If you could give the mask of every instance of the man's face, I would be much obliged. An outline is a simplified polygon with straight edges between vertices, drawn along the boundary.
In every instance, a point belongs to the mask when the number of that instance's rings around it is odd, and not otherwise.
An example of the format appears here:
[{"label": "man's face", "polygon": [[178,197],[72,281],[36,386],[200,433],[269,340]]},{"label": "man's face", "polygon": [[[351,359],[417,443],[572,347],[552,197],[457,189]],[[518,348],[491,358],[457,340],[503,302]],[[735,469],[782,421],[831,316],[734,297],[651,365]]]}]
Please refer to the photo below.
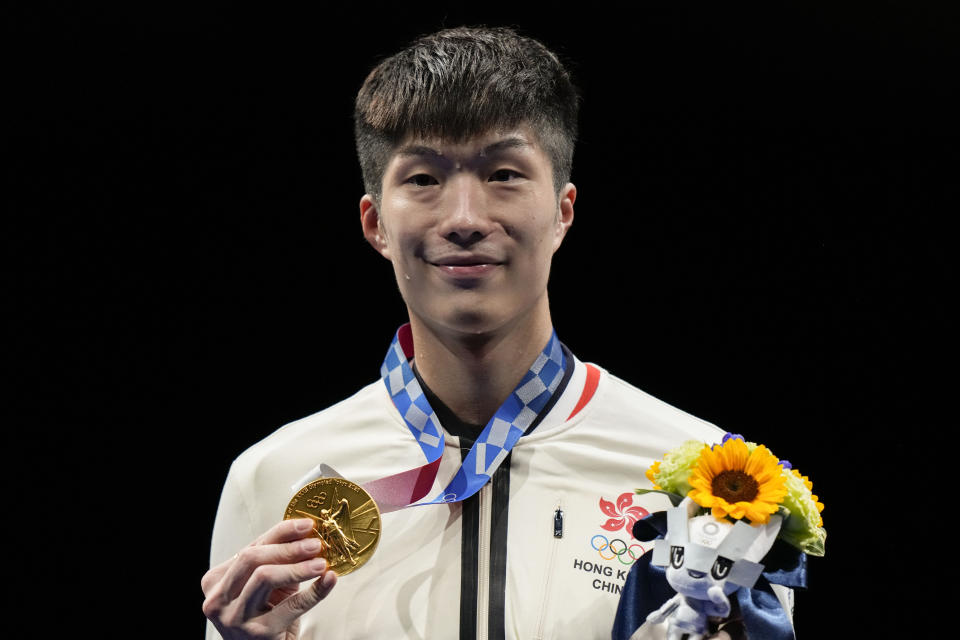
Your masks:
[{"label": "man's face", "polygon": [[434,331],[479,334],[511,329],[519,323],[549,317],[546,289],[552,257],[572,221],[576,188],[569,183],[557,194],[554,189],[551,163],[530,129],[523,127],[515,130],[490,132],[457,145],[438,139],[409,139],[400,144],[386,167],[379,205],[367,194],[361,201],[361,217],[367,241],[392,262],[399,287],[413,321],[422,321]]}]

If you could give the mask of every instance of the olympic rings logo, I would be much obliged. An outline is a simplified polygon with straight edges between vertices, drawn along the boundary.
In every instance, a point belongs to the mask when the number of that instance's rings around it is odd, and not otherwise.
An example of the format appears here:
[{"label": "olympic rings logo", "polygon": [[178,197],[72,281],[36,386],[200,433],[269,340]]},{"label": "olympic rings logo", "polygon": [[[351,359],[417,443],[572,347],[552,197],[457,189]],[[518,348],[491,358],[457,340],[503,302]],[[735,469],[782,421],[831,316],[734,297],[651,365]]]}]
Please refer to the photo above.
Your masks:
[{"label": "olympic rings logo", "polygon": [[[632,565],[639,557],[645,553],[645,549],[640,544],[634,543],[629,545],[621,539],[617,538],[609,540],[602,534],[596,534],[591,539],[591,547],[598,552],[598,555],[605,560],[612,560],[616,558],[621,564],[628,565]],[[627,561],[623,560],[625,555],[628,559]]]}]

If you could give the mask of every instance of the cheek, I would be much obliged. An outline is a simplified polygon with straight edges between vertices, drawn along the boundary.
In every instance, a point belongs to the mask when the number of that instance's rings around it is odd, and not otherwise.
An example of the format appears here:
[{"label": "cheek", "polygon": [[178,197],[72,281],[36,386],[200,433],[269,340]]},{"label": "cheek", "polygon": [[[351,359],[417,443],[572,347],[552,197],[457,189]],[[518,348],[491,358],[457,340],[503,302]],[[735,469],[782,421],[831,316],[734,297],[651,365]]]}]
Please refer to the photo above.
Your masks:
[{"label": "cheek", "polygon": [[540,227],[536,236],[530,241],[528,255],[530,262],[530,268],[532,273],[546,276],[550,271],[552,260],[557,248],[556,235],[556,228],[553,224]]},{"label": "cheek", "polygon": [[380,230],[388,245],[396,250],[409,251],[411,244],[424,235],[424,227],[427,223],[423,214],[422,207],[418,208],[402,198],[395,197],[382,204],[378,222]]},{"label": "cheek", "polygon": [[388,225],[385,230],[385,237],[391,260],[397,268],[402,264],[409,264],[415,257],[421,253],[419,249],[422,245],[422,234],[406,226]]},{"label": "cheek", "polygon": [[557,239],[558,225],[555,218],[541,211],[540,215],[532,215],[523,226],[513,230],[514,237],[524,246],[531,255],[537,255],[552,254],[555,249]]},{"label": "cheek", "polygon": [[411,236],[389,223],[381,227],[381,234],[384,240],[384,249],[381,253],[390,260],[397,280],[402,291],[405,287],[405,283],[411,281],[412,275],[410,248]]}]

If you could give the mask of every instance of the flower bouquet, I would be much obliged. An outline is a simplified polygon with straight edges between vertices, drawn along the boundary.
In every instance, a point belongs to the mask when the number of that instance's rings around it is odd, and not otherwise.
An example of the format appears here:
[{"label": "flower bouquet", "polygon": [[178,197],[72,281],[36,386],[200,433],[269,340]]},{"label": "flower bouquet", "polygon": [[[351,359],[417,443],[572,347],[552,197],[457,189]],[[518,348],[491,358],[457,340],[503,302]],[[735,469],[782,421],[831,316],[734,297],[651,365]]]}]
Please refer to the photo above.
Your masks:
[{"label": "flower bouquet", "polygon": [[653,514],[635,524],[633,534],[639,541],[658,538],[653,551],[634,564],[623,592],[614,628],[613,639],[628,638],[645,622],[668,622],[668,637],[698,639],[710,631],[711,622],[726,619],[734,609],[729,598],[734,595],[743,624],[750,638],[793,638],[792,624],[770,584],[792,587],[806,587],[806,555],[823,556],[826,534],[821,516],[823,505],[812,491],[812,483],[785,460],[777,459],[764,445],[748,442],[741,435],[727,433],[720,444],[711,446],[691,440],[668,452],[646,472],[653,489],[637,489],[638,493],[661,492],[669,497],[674,508]]}]

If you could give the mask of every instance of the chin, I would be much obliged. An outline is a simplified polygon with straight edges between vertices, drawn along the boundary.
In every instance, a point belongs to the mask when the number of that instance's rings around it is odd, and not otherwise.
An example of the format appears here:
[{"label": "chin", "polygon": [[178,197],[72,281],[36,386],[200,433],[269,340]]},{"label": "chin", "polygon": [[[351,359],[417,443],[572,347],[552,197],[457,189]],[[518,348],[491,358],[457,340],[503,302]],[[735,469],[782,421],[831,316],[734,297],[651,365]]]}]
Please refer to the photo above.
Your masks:
[{"label": "chin", "polygon": [[488,308],[474,305],[450,305],[431,314],[419,314],[425,323],[445,332],[473,336],[480,336],[493,333],[504,327],[508,320],[503,315]]},{"label": "chin", "polygon": [[432,327],[435,331],[470,336],[490,335],[524,325],[527,320],[533,320],[537,315],[536,304],[522,305],[513,304],[503,296],[448,295],[435,298],[425,305],[407,305],[412,317],[416,316],[424,325]]},{"label": "chin", "polygon": [[490,314],[477,310],[465,310],[455,312],[449,316],[444,323],[450,329],[459,332],[472,335],[481,335],[489,333],[493,331],[497,328],[498,324]]}]

